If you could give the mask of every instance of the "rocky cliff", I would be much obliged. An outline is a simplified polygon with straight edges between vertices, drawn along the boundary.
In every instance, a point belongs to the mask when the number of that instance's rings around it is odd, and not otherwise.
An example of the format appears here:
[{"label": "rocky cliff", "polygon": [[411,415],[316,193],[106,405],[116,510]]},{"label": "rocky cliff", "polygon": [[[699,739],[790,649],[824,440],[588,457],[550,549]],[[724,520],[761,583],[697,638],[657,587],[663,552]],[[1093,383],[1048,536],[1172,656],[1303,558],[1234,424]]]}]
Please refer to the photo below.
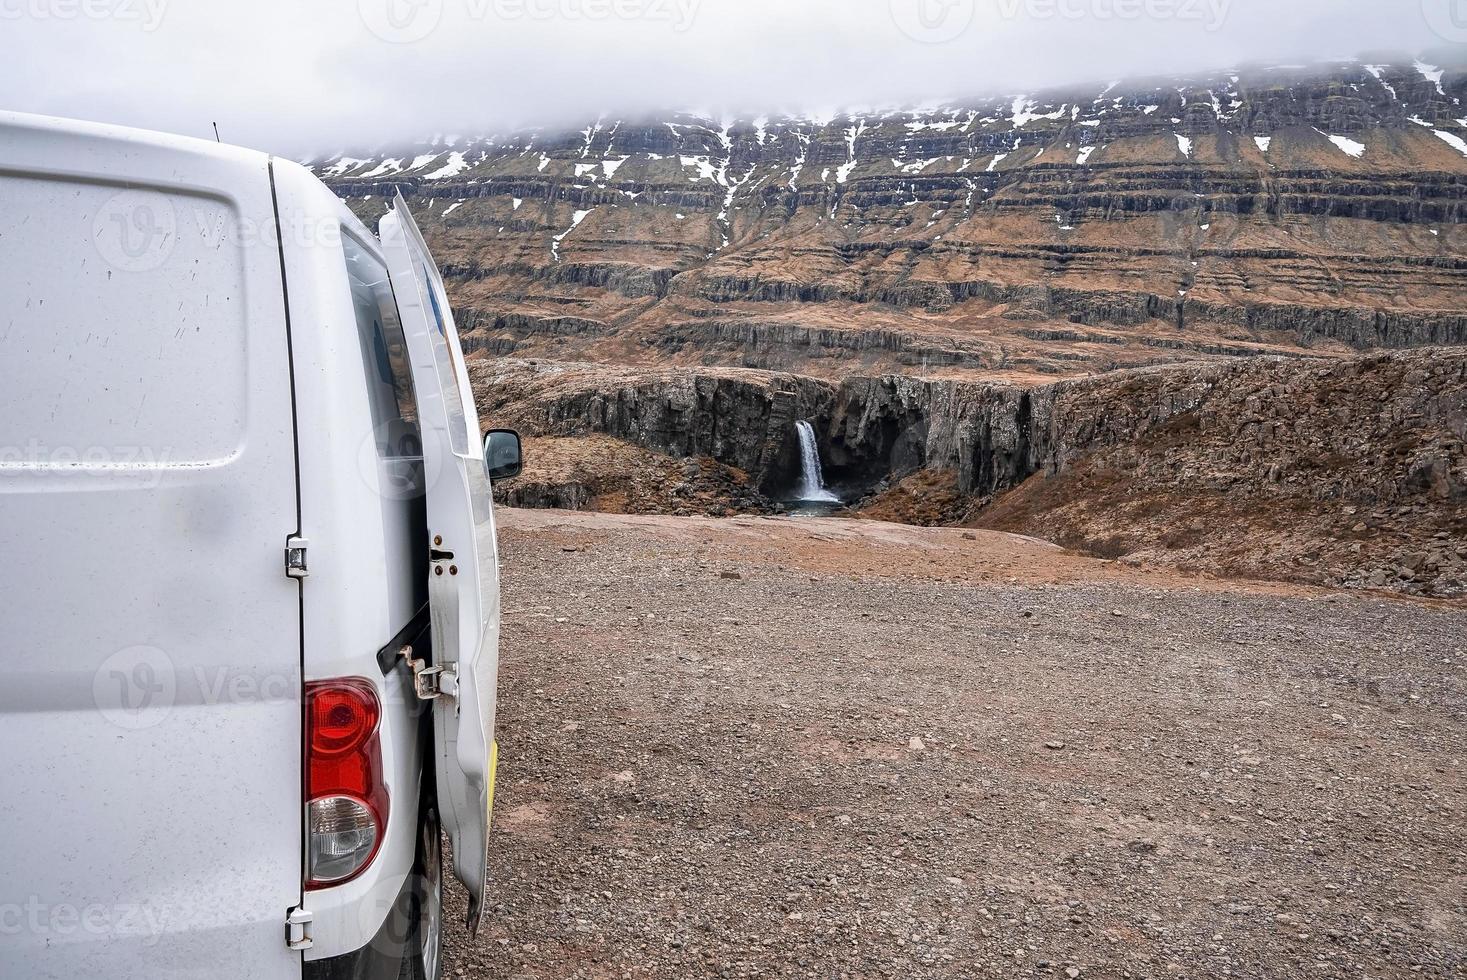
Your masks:
[{"label": "rocky cliff", "polygon": [[[799,473],[795,419],[813,421],[828,477],[870,516],[927,523],[965,523],[1022,531],[1116,557],[1134,554],[1208,570],[1391,587],[1430,595],[1460,596],[1467,582],[1467,350],[1432,349],[1338,360],[1254,359],[1232,363],[1164,366],[1029,387],[892,376],[850,378],[837,382],[748,370],[639,372],[597,365],[501,360],[477,362],[472,371],[482,408],[497,420],[553,440],[606,436],[694,464],[701,459],[738,473],[733,496],[686,490],[704,511],[765,510],[792,490]],[[658,509],[634,500],[615,509]],[[688,474],[706,485],[707,465]]]}]

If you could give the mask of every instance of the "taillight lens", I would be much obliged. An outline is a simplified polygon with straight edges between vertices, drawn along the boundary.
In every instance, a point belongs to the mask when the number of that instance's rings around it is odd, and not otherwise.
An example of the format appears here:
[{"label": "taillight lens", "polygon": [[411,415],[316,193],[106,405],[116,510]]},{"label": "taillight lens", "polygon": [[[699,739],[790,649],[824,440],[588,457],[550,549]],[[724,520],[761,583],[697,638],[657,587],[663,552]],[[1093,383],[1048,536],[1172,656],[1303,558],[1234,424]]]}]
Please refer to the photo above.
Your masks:
[{"label": "taillight lens", "polygon": [[308,683],[306,689],[308,888],[319,888],[344,883],[361,873],[375,857],[385,830],[390,803],[383,776],[379,730],[381,705],[371,683],[361,678]]},{"label": "taillight lens", "polygon": [[376,732],[379,716],[378,702],[371,686],[359,680],[318,685],[308,696],[310,712],[310,747],[313,754],[322,758],[340,756],[356,750]]},{"label": "taillight lens", "polygon": [[364,803],[345,795],[311,800],[308,806],[309,834],[309,863],[311,880],[319,885],[343,882],[361,870],[365,863],[363,855],[369,856],[377,849],[378,827],[374,815]]}]

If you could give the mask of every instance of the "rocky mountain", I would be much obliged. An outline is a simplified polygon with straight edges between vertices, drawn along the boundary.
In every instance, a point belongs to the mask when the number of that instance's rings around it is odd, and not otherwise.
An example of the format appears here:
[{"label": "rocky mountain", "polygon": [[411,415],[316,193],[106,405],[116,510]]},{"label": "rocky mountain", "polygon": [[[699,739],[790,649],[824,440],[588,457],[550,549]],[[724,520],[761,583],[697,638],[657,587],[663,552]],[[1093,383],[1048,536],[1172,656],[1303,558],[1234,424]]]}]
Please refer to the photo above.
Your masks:
[{"label": "rocky mountain", "polygon": [[485,352],[641,364],[720,364],[833,375],[908,368],[945,375],[1063,376],[1184,359],[1457,343],[1467,338],[1464,217],[1467,203],[1467,72],[1407,59],[1372,64],[1246,69],[1192,78],[1109,83],[1089,88],[821,118],[597,120],[576,131],[461,138],[319,160],[315,167],[362,215],[375,218],[395,189],[404,193],[444,265],[470,342]]},{"label": "rocky mountain", "polygon": [[[1443,349],[1467,340],[1467,65],[1384,54],[1359,64],[1258,68],[822,117],[601,119],[569,132],[535,131],[333,155],[312,165],[369,222],[401,191],[444,267],[484,414],[536,435],[545,465],[508,492],[520,504],[665,511],[771,510],[793,487],[799,460],[794,421],[813,421],[829,476],[870,514],[918,522],[970,522],[1043,533],[1115,557],[1134,554],[1201,567],[1457,595],[1467,574],[1458,558],[1467,492],[1461,356]],[[1179,538],[1183,499],[1216,520]],[[1246,536],[1250,513],[1280,532]],[[1433,348],[1384,361],[1372,349]]]}]

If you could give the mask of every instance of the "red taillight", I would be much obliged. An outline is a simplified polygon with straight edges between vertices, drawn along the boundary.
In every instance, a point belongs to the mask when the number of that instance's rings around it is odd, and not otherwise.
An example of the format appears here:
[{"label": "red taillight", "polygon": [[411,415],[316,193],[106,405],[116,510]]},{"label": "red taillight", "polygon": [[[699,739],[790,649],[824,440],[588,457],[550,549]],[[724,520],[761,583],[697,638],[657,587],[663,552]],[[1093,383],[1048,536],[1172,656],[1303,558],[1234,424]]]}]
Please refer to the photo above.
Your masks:
[{"label": "red taillight", "polygon": [[341,679],[306,684],[306,731],[308,867],[307,888],[319,888],[348,882],[369,865],[379,849],[386,826],[390,801],[383,778],[379,732],[380,702],[372,685],[364,679]]},{"label": "red taillight", "polygon": [[309,745],[313,758],[335,757],[354,751],[375,734],[379,717],[379,707],[374,690],[365,681],[349,680],[308,685],[309,731]]}]

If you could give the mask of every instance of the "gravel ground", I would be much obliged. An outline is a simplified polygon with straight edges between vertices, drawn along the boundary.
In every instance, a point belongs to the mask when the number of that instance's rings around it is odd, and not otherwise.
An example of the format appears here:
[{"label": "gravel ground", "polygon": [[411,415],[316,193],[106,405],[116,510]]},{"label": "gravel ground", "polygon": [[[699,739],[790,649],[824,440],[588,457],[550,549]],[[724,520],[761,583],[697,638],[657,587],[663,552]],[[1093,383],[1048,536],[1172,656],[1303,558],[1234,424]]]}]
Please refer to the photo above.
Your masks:
[{"label": "gravel ground", "polygon": [[1467,976],[1467,627],[1465,608],[1272,585],[1207,581],[1086,559],[1016,536],[832,520],[655,518],[501,510],[505,611],[499,718],[501,769],[490,854],[491,895],[478,939],[463,935],[460,893],[449,916],[448,977],[1350,977]]}]

